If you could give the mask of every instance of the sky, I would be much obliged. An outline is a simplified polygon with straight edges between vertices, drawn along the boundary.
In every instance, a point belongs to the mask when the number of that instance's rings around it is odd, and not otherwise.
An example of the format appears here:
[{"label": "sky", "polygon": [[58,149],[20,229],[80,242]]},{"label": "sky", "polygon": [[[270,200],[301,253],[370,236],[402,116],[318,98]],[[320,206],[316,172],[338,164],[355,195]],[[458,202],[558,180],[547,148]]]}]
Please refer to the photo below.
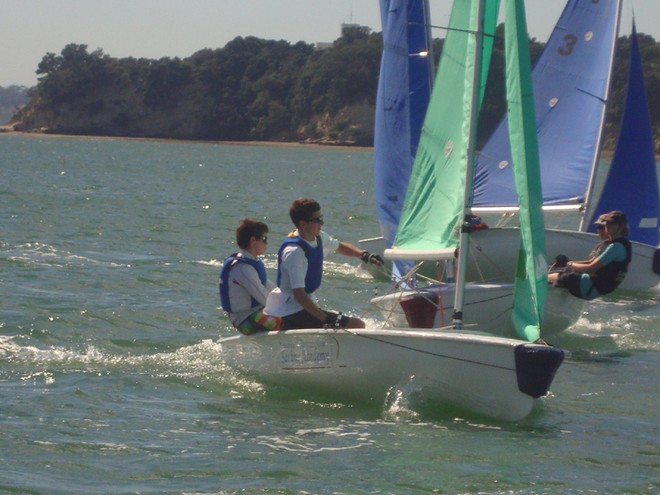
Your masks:
[{"label": "sky", "polygon": [[[36,68],[47,52],[59,54],[68,43],[85,44],[90,52],[100,48],[106,54],[116,58],[133,57],[138,58],[187,57],[204,48],[221,48],[237,36],[254,36],[265,39],[283,39],[291,42],[304,41],[308,43],[331,42],[340,37],[341,23],[355,23],[367,26],[376,32],[381,32],[379,0],[0,0],[0,31],[2,38],[0,53],[0,86],[18,85],[31,86],[37,83]],[[624,0],[620,34],[629,34],[634,9],[638,32],[649,34],[660,42],[660,0]],[[541,42],[547,39],[565,4],[565,0],[526,0],[529,34]],[[452,0],[430,0],[432,23],[441,26],[447,24]],[[445,33],[438,29],[433,31],[433,37],[443,38]]]}]

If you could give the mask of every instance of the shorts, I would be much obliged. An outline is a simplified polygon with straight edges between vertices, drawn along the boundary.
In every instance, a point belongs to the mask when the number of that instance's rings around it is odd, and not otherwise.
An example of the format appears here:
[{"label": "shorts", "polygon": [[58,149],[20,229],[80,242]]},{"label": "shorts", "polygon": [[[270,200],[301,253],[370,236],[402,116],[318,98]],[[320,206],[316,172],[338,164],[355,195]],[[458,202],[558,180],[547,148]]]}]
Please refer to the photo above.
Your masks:
[{"label": "shorts", "polygon": [[582,299],[589,300],[596,298],[600,295],[593,285],[593,284],[589,275],[575,272],[571,270],[564,270],[559,276],[557,280],[557,287],[565,288],[574,296]]},{"label": "shorts", "polygon": [[251,335],[258,333],[282,330],[282,325],[283,323],[282,318],[275,316],[267,315],[263,313],[263,309],[259,309],[253,313],[239,324],[235,327],[244,335]]},{"label": "shorts", "polygon": [[325,322],[320,321],[310,313],[303,309],[295,313],[282,317],[284,330],[311,328],[324,328]]}]

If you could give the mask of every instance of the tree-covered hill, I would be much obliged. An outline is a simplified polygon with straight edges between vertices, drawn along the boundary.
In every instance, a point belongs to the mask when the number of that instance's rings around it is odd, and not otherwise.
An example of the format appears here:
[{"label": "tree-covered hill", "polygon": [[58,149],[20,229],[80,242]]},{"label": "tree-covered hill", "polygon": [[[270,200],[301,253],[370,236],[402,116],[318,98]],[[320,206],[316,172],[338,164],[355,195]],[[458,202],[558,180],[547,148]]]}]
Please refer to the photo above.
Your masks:
[{"label": "tree-covered hill", "polygon": [[[89,52],[86,45],[69,44],[57,55],[48,52],[38,66],[39,82],[28,105],[14,117],[15,130],[72,134],[213,140],[250,140],[293,141],[372,145],[375,96],[382,45],[381,35],[363,27],[348,27],[329,49],[319,50],[310,44],[237,37],[223,48],[201,50],[186,59],[164,58],[159,60],[111,57],[100,50]],[[503,47],[496,41],[490,75],[490,88],[483,106],[481,141],[491,132],[504,112]],[[640,45],[644,62],[652,121],[656,130],[660,127],[660,47],[651,36],[640,34]],[[621,112],[630,40],[624,37],[619,41],[611,101],[608,113],[608,143],[613,142]],[[544,45],[531,39],[532,59],[538,57]],[[434,41],[436,58],[441,51],[442,39]]]},{"label": "tree-covered hill", "polygon": [[0,125],[8,123],[16,112],[22,107],[27,104],[30,99],[29,94],[28,96],[29,89],[23,86],[12,85],[6,88],[0,86]]}]

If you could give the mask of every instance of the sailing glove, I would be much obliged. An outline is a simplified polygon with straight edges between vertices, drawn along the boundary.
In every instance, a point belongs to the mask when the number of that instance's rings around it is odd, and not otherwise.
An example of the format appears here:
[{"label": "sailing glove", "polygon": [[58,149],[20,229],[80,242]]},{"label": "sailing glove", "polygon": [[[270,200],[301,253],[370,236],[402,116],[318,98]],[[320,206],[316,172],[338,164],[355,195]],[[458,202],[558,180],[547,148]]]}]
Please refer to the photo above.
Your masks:
[{"label": "sailing glove", "polygon": [[350,318],[342,313],[338,313],[328,312],[324,323],[326,327],[333,328],[347,328]]},{"label": "sailing glove", "polygon": [[367,251],[366,250],[361,253],[360,258],[364,263],[369,264],[373,264],[379,266],[383,265],[384,261],[380,255],[376,254],[371,254]]}]

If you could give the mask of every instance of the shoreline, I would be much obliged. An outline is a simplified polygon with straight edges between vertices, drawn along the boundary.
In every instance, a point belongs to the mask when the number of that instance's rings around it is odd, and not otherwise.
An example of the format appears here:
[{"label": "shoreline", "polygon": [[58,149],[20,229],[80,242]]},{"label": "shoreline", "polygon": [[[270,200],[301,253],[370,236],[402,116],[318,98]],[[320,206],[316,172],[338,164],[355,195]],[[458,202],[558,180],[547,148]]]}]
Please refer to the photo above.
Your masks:
[{"label": "shoreline", "polygon": [[[345,151],[355,150],[360,151],[373,151],[373,147],[343,144],[325,143],[286,142],[278,141],[229,141],[207,140],[199,140],[172,138],[159,138],[116,136],[81,135],[33,132],[24,132],[7,129],[7,126],[0,126],[0,135],[32,137],[39,138],[60,138],[83,139],[108,140],[119,140],[153,142],[167,142],[183,144],[198,144],[269,147],[312,148],[327,150],[335,149]],[[602,150],[600,154],[601,159],[611,160],[615,151],[607,150]],[[656,162],[660,163],[660,155],[655,155]]]},{"label": "shoreline", "polygon": [[63,138],[78,139],[101,140],[115,140],[174,143],[181,144],[192,144],[233,145],[271,147],[311,148],[322,149],[353,150],[366,151],[373,150],[373,147],[343,144],[323,143],[288,142],[276,141],[233,141],[201,140],[170,138],[161,138],[114,136],[81,135],[35,132],[26,132],[11,130],[4,130],[0,129],[0,135],[29,137],[40,138],[54,138],[58,139]]}]

